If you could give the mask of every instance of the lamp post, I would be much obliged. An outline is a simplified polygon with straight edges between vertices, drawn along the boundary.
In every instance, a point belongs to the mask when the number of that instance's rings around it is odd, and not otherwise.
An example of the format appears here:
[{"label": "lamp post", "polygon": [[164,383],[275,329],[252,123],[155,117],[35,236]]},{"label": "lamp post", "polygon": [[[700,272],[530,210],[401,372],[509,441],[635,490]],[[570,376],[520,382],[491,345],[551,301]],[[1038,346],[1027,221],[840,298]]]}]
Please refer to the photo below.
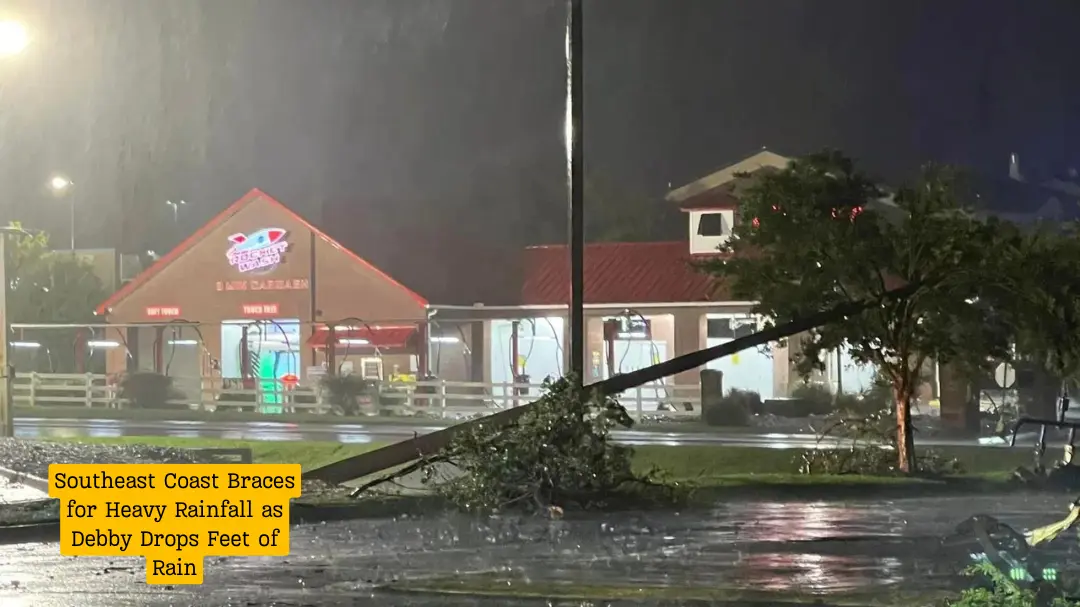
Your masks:
[{"label": "lamp post", "polygon": [[183,200],[178,201],[180,202],[166,201],[166,204],[172,208],[174,217],[174,223],[178,223],[178,210],[179,206],[187,205],[185,204],[187,203]]},{"label": "lamp post", "polygon": [[[0,437],[14,437],[14,427],[12,409],[12,389],[14,377],[14,367],[9,364],[9,324],[6,311],[7,298],[10,285],[7,274],[7,238],[9,234],[26,234],[24,230],[12,227],[2,227],[0,231]],[[0,56],[9,57],[21,54],[29,44],[31,38],[25,25],[16,21],[0,21]]]},{"label": "lamp post", "polygon": [[[58,175],[51,178],[49,182],[49,186],[56,194],[61,195],[73,188],[74,184],[72,181],[65,177]],[[70,248],[73,253],[76,247],[75,236],[76,225],[75,222],[75,198],[73,194],[69,195],[70,209]]]},{"label": "lamp post", "polygon": [[10,235],[28,234],[25,230],[9,226],[0,228],[0,437],[13,437],[14,431],[12,408],[12,389],[15,371],[13,366],[9,362],[9,328],[10,324],[6,312],[6,306],[10,284],[7,274],[8,259],[7,252],[7,240]]}]

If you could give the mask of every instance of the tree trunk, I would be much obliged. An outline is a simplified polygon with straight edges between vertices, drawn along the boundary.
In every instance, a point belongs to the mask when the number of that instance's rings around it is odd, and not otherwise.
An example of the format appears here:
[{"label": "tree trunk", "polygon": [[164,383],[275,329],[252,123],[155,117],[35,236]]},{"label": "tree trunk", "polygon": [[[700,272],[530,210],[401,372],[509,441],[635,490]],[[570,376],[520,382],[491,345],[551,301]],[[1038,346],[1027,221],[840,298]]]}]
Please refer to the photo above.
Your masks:
[{"label": "tree trunk", "polygon": [[897,433],[897,450],[899,470],[905,473],[910,473],[916,470],[913,434],[910,412],[911,394],[911,387],[901,382],[895,382],[894,387],[894,397],[896,409]]}]

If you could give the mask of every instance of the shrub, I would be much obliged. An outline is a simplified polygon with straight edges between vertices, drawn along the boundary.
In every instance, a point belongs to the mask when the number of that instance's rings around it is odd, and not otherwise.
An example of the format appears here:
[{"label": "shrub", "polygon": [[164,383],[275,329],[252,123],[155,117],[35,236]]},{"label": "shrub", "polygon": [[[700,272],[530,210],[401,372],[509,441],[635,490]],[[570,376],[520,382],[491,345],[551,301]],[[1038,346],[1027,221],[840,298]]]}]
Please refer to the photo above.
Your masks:
[{"label": "shrub", "polygon": [[761,410],[762,406],[762,399],[757,392],[732,389],[714,404],[703,408],[703,418],[706,424],[712,426],[742,427],[749,425],[751,414]]},{"label": "shrub", "polygon": [[985,579],[990,583],[964,590],[959,599],[947,601],[946,607],[1080,607],[1080,602],[1067,598],[1061,590],[1045,582],[1032,587],[1021,587],[1004,575],[990,564],[983,563],[967,569],[964,573],[969,576],[977,576]]},{"label": "shrub", "polygon": [[[588,509],[604,507],[632,495],[638,504],[643,495],[670,498],[673,494],[667,486],[654,480],[655,473],[638,474],[631,467],[632,449],[610,441],[610,431],[619,428],[630,428],[634,422],[615,398],[591,396],[564,377],[554,382],[545,382],[545,395],[512,426],[494,429],[483,425],[467,430],[455,438],[445,451],[414,468],[426,470],[424,482],[450,502],[465,511],[494,512],[514,509],[548,513],[570,507]],[[447,466],[454,467],[459,474],[441,475]]]},{"label": "shrub", "polygon": [[373,380],[368,380],[352,374],[340,375],[324,375],[320,381],[320,386],[324,393],[328,402],[341,413],[347,415],[352,415],[359,412],[359,398],[364,397],[376,398],[378,394],[378,383]]},{"label": "shrub", "polygon": [[834,395],[825,385],[807,382],[798,386],[792,391],[790,403],[792,415],[786,415],[790,417],[807,417],[813,415],[825,415],[835,410],[834,401]]},{"label": "shrub", "polygon": [[119,383],[118,397],[135,407],[149,409],[178,408],[185,408],[186,405],[168,402],[184,399],[186,395],[174,388],[172,378],[157,372],[147,371],[138,371],[123,375]]},{"label": "shrub", "polygon": [[[816,449],[803,452],[797,458],[800,474],[854,474],[878,476],[897,474],[895,418],[891,409],[885,409],[869,415],[853,415],[841,412],[830,416],[824,428],[817,432],[819,442],[826,442],[838,439],[851,442],[851,446],[847,448]],[[960,474],[964,469],[958,460],[943,457],[931,450],[916,451],[916,470],[927,475],[936,476]]]}]

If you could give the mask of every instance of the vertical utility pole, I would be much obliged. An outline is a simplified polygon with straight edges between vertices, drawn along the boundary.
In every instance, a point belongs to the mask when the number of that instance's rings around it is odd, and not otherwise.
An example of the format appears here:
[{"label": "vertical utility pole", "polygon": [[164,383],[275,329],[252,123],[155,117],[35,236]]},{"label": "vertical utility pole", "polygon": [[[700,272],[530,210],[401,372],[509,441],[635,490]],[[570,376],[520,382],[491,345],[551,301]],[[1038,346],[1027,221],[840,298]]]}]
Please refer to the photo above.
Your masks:
[{"label": "vertical utility pole", "polygon": [[568,77],[566,139],[568,167],[569,207],[569,241],[571,272],[570,333],[570,371],[580,386],[584,380],[585,323],[584,318],[584,273],[583,269],[584,237],[583,191],[584,187],[583,162],[583,95],[582,26],[582,0],[568,0],[566,55]]},{"label": "vertical utility pole", "polygon": [[6,308],[9,285],[7,274],[7,233],[0,231],[0,375],[0,429],[0,437],[12,437],[14,428],[11,400],[14,368],[9,364],[8,321],[6,314]]}]

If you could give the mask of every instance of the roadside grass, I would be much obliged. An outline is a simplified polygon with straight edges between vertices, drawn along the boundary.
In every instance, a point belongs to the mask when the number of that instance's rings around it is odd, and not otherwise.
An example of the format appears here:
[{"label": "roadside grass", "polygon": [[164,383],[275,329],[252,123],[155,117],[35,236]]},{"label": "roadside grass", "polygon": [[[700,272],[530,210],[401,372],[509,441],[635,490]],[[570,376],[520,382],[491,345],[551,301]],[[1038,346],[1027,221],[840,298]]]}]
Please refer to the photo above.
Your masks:
[{"label": "roadside grass", "polygon": [[[92,407],[55,405],[33,407],[15,406],[14,418],[67,419],[99,419],[153,422],[182,421],[227,422],[255,422],[336,425],[420,425],[445,426],[459,421],[453,418],[446,419],[434,416],[342,416],[318,413],[290,413],[272,414],[238,411],[231,408],[212,412],[180,408],[168,409],[117,409],[98,406]],[[661,433],[668,432],[683,432],[731,434],[752,434],[766,431],[756,427],[719,427],[709,426],[698,420],[677,419],[664,421],[643,421],[634,426],[635,430]]]},{"label": "roadside grass", "polygon": [[[635,447],[633,464],[636,471],[643,472],[654,469],[660,471],[670,480],[695,488],[750,488],[756,486],[775,489],[822,486],[834,488],[845,485],[864,488],[874,485],[940,485],[949,481],[1003,482],[1019,466],[1030,462],[1028,449],[1011,449],[1000,447],[955,447],[938,450],[941,454],[959,459],[967,473],[954,479],[932,479],[893,476],[833,475],[805,475],[798,472],[797,459],[803,450],[715,445],[691,445],[683,446],[649,445]],[[388,443],[340,443],[328,441],[266,441],[205,438],[128,436],[57,439],[48,440],[104,444],[139,444],[178,449],[207,448],[250,448],[255,463],[298,463],[307,471],[382,447]]]},{"label": "roadside grass", "polygon": [[[682,446],[649,445],[635,447],[635,470],[644,472],[653,467],[667,472],[672,480],[702,484],[729,481],[745,482],[756,477],[772,484],[782,479],[803,484],[846,482],[849,478],[888,480],[893,482],[920,480],[901,477],[856,477],[852,475],[804,475],[799,473],[798,458],[805,450],[715,445],[688,445]],[[966,477],[994,478],[1009,474],[1020,466],[1031,464],[1030,449],[989,446],[976,447],[936,447],[934,451],[946,457],[955,458],[962,464]]]},{"label": "roadside grass", "polygon": [[384,446],[386,443],[341,443],[325,441],[266,441],[201,438],[144,436],[128,436],[126,437],[100,437],[54,438],[44,439],[40,442],[73,442],[91,444],[126,445],[138,444],[164,448],[183,449],[234,449],[251,448],[253,463],[273,464],[280,463],[300,464],[304,471],[313,469]]},{"label": "roadside grass", "polygon": [[102,407],[68,406],[44,406],[34,407],[16,406],[13,414],[15,418],[66,419],[98,419],[152,422],[183,421],[227,422],[252,422],[331,425],[368,425],[387,424],[408,426],[415,425],[430,425],[443,426],[456,421],[433,417],[415,416],[411,417],[343,416],[313,413],[293,413],[271,414],[231,410],[203,411],[188,409],[117,409]]},{"label": "roadside grass", "polygon": [[795,589],[788,591],[766,591],[732,587],[662,586],[542,582],[532,582],[523,578],[501,574],[468,574],[449,577],[396,582],[380,587],[384,592],[435,595],[466,595],[508,599],[539,599],[581,601],[677,601],[683,605],[828,605],[838,607],[916,607],[940,605],[953,594],[942,590],[916,590],[900,587],[822,594],[805,592]]}]

